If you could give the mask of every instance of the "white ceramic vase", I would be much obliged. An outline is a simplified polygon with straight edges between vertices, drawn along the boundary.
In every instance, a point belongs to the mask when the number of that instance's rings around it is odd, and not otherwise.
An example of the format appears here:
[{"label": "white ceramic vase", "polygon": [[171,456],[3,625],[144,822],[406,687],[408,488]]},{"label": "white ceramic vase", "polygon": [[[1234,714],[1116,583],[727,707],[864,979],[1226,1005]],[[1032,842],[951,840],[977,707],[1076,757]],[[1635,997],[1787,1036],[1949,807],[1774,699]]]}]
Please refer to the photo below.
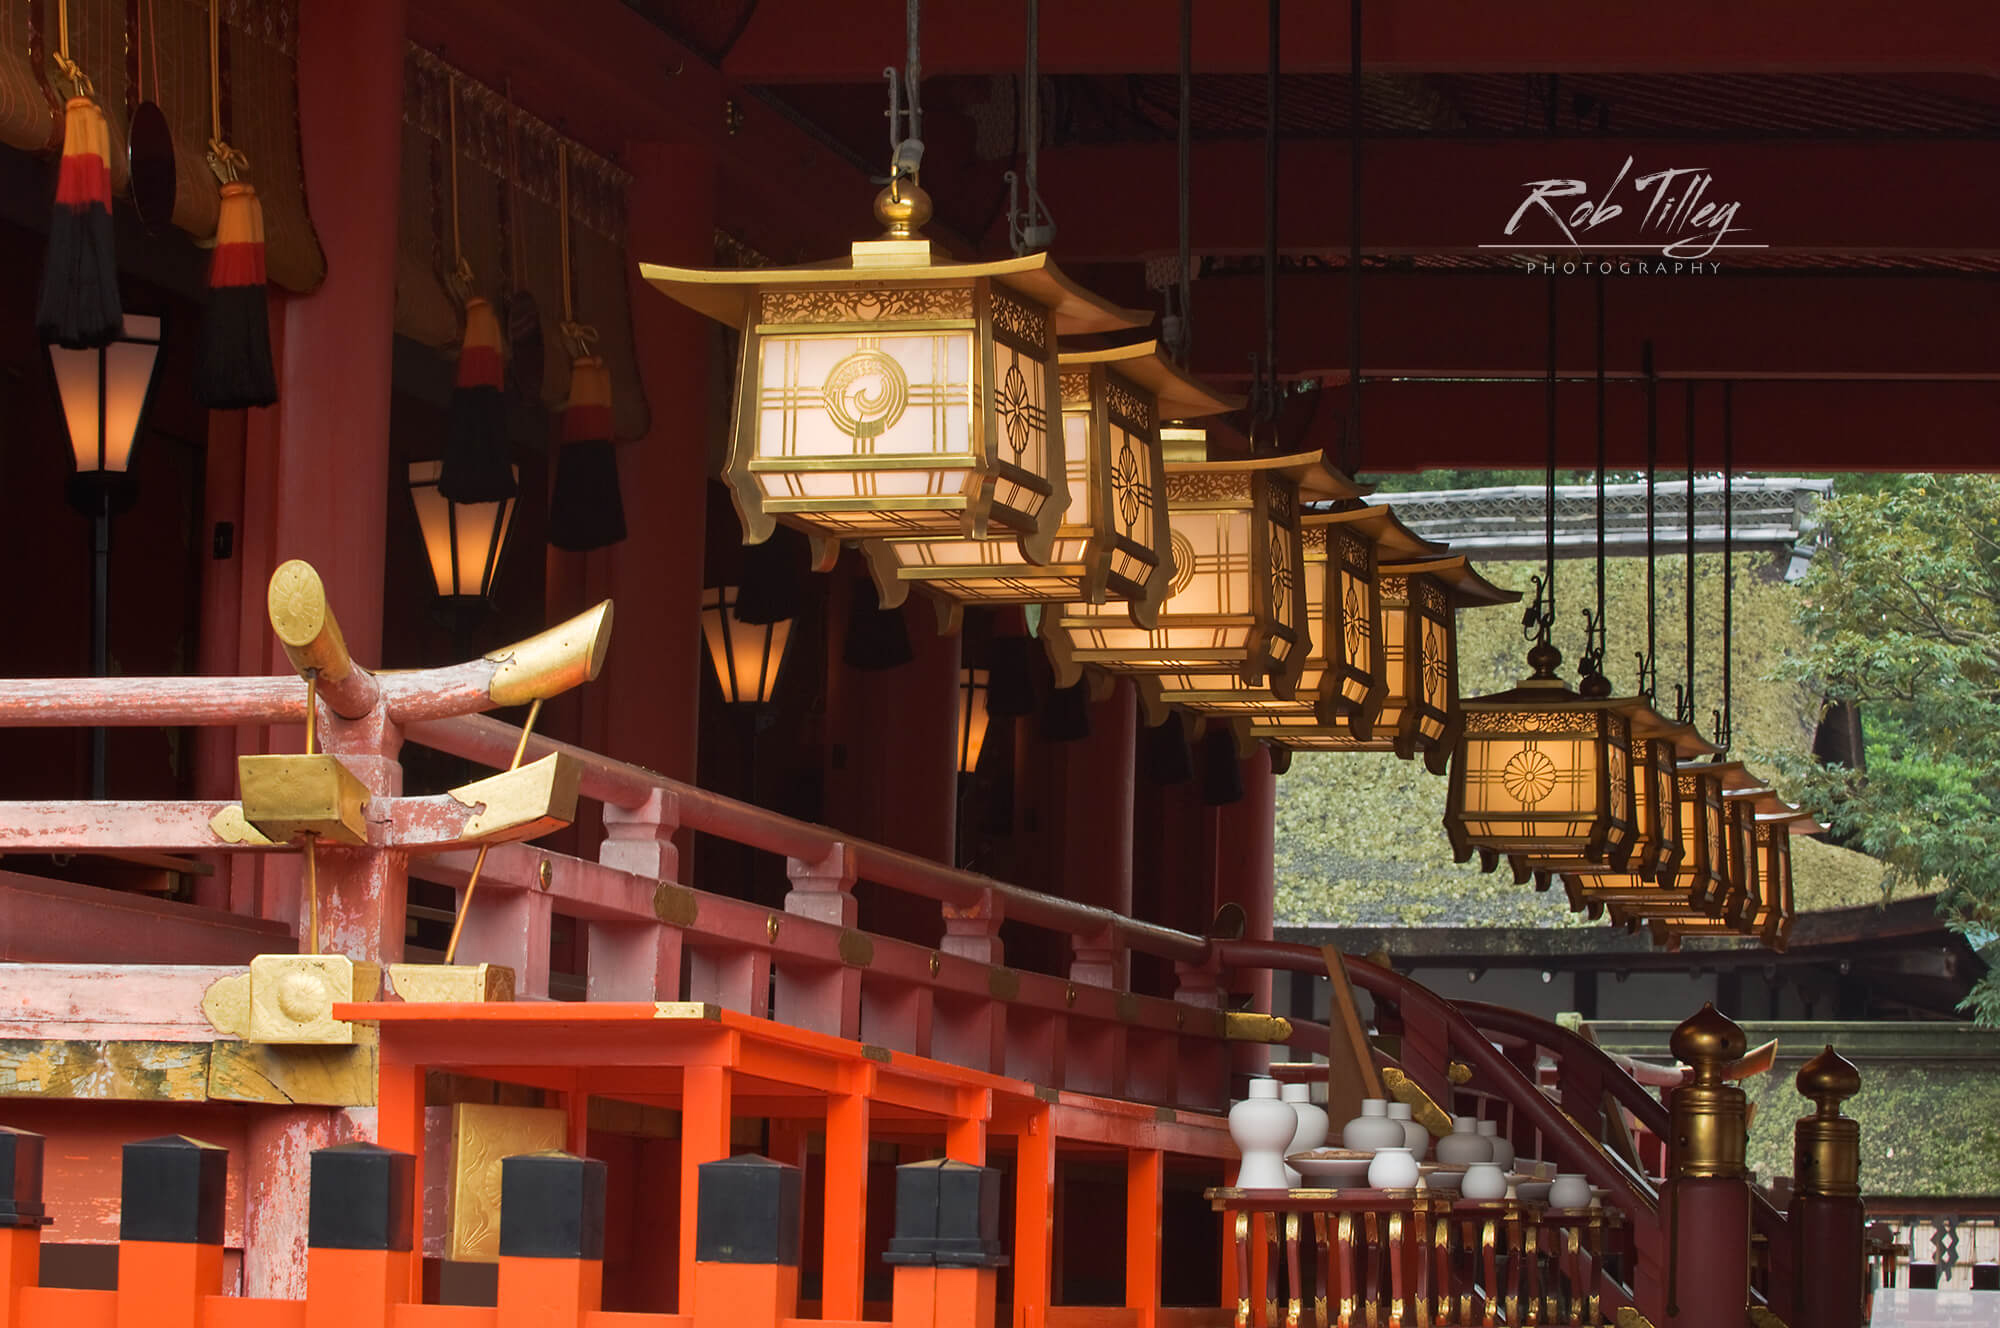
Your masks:
[{"label": "white ceramic vase", "polygon": [[1436,1142],[1435,1156],[1438,1163],[1453,1166],[1468,1166],[1474,1163],[1492,1161],[1491,1141],[1480,1135],[1476,1117],[1453,1117],[1453,1132]]},{"label": "white ceramic vase", "polygon": [[1497,1121],[1481,1120],[1478,1126],[1478,1131],[1481,1136],[1489,1140],[1493,1156],[1492,1160],[1505,1172],[1511,1170],[1515,1159],[1515,1151],[1510,1141],[1499,1134]]},{"label": "white ceramic vase", "polygon": [[1377,1189],[1407,1189],[1416,1187],[1421,1173],[1417,1162],[1408,1148],[1400,1146],[1385,1146],[1377,1149],[1370,1163],[1367,1175],[1369,1187]]},{"label": "white ceramic vase", "polygon": [[1348,1122],[1343,1129],[1342,1142],[1346,1149],[1372,1153],[1384,1147],[1401,1147],[1406,1145],[1405,1135],[1400,1124],[1388,1118],[1386,1099],[1364,1099],[1362,1103],[1362,1115]]},{"label": "white ceramic vase", "polygon": [[1506,1174],[1500,1166],[1492,1162],[1477,1162],[1469,1165],[1462,1179],[1459,1192],[1463,1198],[1477,1200],[1497,1200],[1505,1197],[1508,1186]]},{"label": "white ceramic vase", "polygon": [[1590,1207],[1594,1196],[1591,1186],[1583,1175],[1574,1173],[1560,1173],[1549,1190],[1548,1202],[1551,1207],[1562,1209],[1584,1209]]},{"label": "white ceramic vase", "polygon": [[1288,1189],[1284,1151],[1298,1129],[1299,1119],[1292,1105],[1280,1099],[1280,1085],[1276,1079],[1260,1078],[1249,1082],[1249,1096],[1232,1107],[1228,1119],[1230,1134],[1241,1156],[1236,1185],[1244,1189]]},{"label": "white ceramic vase", "polygon": [[1414,1121],[1410,1104],[1402,1102],[1390,1102],[1387,1109],[1388,1117],[1403,1127],[1405,1143],[1410,1149],[1414,1158],[1420,1163],[1424,1162],[1431,1143],[1429,1129]]},{"label": "white ceramic vase", "polygon": [[[1303,1083],[1287,1083],[1282,1085],[1281,1099],[1292,1107],[1297,1118],[1297,1127],[1293,1137],[1285,1151],[1287,1157],[1297,1153],[1315,1151],[1324,1145],[1331,1126],[1325,1110],[1310,1100],[1311,1085]],[[1296,1188],[1303,1182],[1297,1170],[1287,1165],[1291,1185]]]}]

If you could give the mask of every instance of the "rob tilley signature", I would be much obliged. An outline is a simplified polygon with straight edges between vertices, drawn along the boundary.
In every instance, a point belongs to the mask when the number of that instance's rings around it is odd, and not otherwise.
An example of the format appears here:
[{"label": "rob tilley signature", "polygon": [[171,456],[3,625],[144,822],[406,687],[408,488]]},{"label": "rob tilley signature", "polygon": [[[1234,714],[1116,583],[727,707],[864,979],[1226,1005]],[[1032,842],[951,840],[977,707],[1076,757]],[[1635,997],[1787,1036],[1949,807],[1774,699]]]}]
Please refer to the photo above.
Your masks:
[{"label": "rob tilley signature", "polygon": [[[1736,225],[1740,201],[1704,201],[1714,177],[1702,167],[1669,168],[1631,177],[1634,160],[1629,156],[1609,188],[1598,198],[1591,198],[1584,180],[1553,178],[1526,182],[1527,193],[1507,223],[1503,234],[1514,236],[1528,217],[1540,215],[1553,222],[1568,245],[1577,250],[1643,252],[1656,250],[1668,258],[1705,258],[1718,250],[1763,249],[1768,245],[1729,241],[1729,236],[1748,233],[1748,228]],[[1637,238],[1647,242],[1635,244],[1594,243],[1596,229],[1627,215],[1626,205],[1612,201],[1629,177],[1634,209],[1644,205],[1634,233],[1624,226],[1605,233],[1605,237]],[[1488,245],[1481,248],[1521,250],[1522,243]]]}]

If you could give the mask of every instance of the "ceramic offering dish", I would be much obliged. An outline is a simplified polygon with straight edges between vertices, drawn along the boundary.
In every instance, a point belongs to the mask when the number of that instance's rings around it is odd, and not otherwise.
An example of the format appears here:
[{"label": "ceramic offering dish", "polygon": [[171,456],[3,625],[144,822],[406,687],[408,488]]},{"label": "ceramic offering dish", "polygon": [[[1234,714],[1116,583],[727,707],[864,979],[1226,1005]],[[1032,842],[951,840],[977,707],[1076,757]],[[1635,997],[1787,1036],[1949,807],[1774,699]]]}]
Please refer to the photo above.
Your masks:
[{"label": "ceramic offering dish", "polygon": [[1427,1186],[1434,1190],[1456,1193],[1460,1190],[1466,1167],[1434,1163],[1427,1163],[1421,1167]]},{"label": "ceramic offering dish", "polygon": [[1510,1174],[1509,1179],[1513,1184],[1516,1197],[1524,1202],[1539,1203],[1546,1203],[1552,1182],[1517,1172]]},{"label": "ceramic offering dish", "polygon": [[1286,1161],[1308,1181],[1325,1184],[1333,1188],[1364,1188],[1367,1183],[1366,1177],[1373,1155],[1366,1151],[1342,1149],[1321,1149],[1291,1156]]}]

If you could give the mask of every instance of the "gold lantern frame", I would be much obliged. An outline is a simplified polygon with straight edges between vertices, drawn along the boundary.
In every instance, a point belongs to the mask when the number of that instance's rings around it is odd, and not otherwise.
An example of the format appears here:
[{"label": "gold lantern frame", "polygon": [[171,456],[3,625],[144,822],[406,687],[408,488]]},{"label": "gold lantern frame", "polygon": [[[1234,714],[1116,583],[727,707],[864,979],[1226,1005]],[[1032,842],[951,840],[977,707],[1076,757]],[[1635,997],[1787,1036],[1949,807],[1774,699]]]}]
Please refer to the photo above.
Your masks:
[{"label": "gold lantern frame", "polygon": [[1444,825],[1457,862],[1479,855],[1483,870],[1494,871],[1501,856],[1594,863],[1624,858],[1635,830],[1631,698],[1580,697],[1552,674],[1561,657],[1544,642],[1529,653],[1537,673],[1509,691],[1465,701],[1463,722],[1451,765]]},{"label": "gold lantern frame", "polygon": [[1824,830],[1815,819],[1766,789],[1733,790],[1723,795],[1729,820],[1732,884],[1744,891],[1740,901],[1733,894],[1720,917],[1688,911],[1652,917],[1647,922],[1655,941],[1673,950],[1686,936],[1725,935],[1752,937],[1772,949],[1785,949],[1795,915],[1791,875],[1790,840],[1793,834],[1816,834]]},{"label": "gold lantern frame", "polygon": [[641,276],[672,299],[742,333],[726,479],[749,543],[762,543],[781,520],[814,537],[818,564],[829,566],[841,540],[912,532],[984,538],[994,529],[1018,537],[1029,560],[1048,561],[1069,495],[1059,414],[1058,337],[1140,327],[1151,314],[1122,309],[1076,286],[1043,252],[992,262],[958,263],[939,255],[917,229],[930,214],[929,200],[914,184],[901,180],[876,199],[876,216],[887,228],[878,239],[854,242],[847,258],[806,266],[702,270],[643,262]]},{"label": "gold lantern frame", "polygon": [[1253,735],[1300,751],[1392,751],[1402,759],[1414,759],[1421,753],[1432,774],[1446,774],[1461,721],[1455,615],[1459,609],[1518,602],[1519,592],[1504,590],[1483,577],[1462,554],[1416,562],[1377,563],[1387,693],[1366,739],[1350,723],[1323,723],[1317,713],[1291,712],[1257,716]]},{"label": "gold lantern frame", "polygon": [[1172,576],[1171,533],[1166,514],[1166,476],[1160,437],[1162,418],[1197,418],[1236,409],[1241,400],[1213,393],[1163,357],[1156,341],[1109,349],[1062,353],[1059,358],[1067,499],[1050,557],[1044,565],[1032,561],[1023,540],[924,535],[865,540],[862,545],[884,607],[900,605],[913,584],[935,592],[947,628],[954,626],[962,605],[1125,601],[1135,624],[1152,628]]},{"label": "gold lantern frame", "polygon": [[1370,734],[1390,692],[1388,660],[1400,662],[1405,643],[1386,635],[1379,569],[1383,555],[1396,562],[1439,556],[1445,548],[1412,532],[1385,506],[1361,506],[1338,512],[1308,512],[1302,521],[1301,544],[1310,637],[1293,699],[1281,699],[1267,686],[1247,684],[1238,673],[1190,670],[1140,679],[1140,690],[1151,722],[1159,722],[1169,705],[1204,714],[1245,715],[1255,724],[1290,715],[1311,723],[1346,723]]},{"label": "gold lantern frame", "polygon": [[1358,499],[1361,490],[1314,453],[1215,461],[1179,459],[1170,448],[1166,468],[1173,574],[1153,628],[1136,627],[1122,606],[1072,603],[1042,617],[1040,632],[1060,686],[1074,685],[1085,665],[1139,677],[1231,670],[1249,686],[1265,686],[1283,701],[1293,701],[1312,635],[1307,620],[1301,522],[1304,502]]}]

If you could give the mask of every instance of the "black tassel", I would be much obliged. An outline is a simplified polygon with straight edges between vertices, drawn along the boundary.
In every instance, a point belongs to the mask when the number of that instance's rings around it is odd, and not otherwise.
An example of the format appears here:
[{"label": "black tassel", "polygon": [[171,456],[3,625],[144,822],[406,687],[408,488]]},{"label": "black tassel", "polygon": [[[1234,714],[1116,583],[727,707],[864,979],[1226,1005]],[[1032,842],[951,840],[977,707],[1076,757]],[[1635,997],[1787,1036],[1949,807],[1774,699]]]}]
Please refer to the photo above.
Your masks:
[{"label": "black tassel", "polygon": [[194,379],[196,400],[212,409],[229,410],[268,406],[278,399],[270,342],[263,214],[253,187],[238,181],[223,185],[216,245],[211,257],[202,328],[201,352]]},{"label": "black tassel", "polygon": [[516,496],[517,486],[507,447],[501,340],[498,319],[489,301],[475,297],[467,302],[465,332],[462,340],[438,490],[445,498],[458,503],[497,502]]},{"label": "black tassel", "polygon": [[121,334],[123,326],[110,199],[109,132],[103,111],[88,97],[76,96],[66,103],[64,141],[36,319],[40,339],[72,350],[106,346]]},{"label": "black tassel", "polygon": [[562,419],[563,443],[558,452],[556,473],[550,497],[549,542],[559,549],[581,553],[618,543],[627,536],[612,428],[610,377],[601,360],[587,356],[574,361],[570,391]]}]

